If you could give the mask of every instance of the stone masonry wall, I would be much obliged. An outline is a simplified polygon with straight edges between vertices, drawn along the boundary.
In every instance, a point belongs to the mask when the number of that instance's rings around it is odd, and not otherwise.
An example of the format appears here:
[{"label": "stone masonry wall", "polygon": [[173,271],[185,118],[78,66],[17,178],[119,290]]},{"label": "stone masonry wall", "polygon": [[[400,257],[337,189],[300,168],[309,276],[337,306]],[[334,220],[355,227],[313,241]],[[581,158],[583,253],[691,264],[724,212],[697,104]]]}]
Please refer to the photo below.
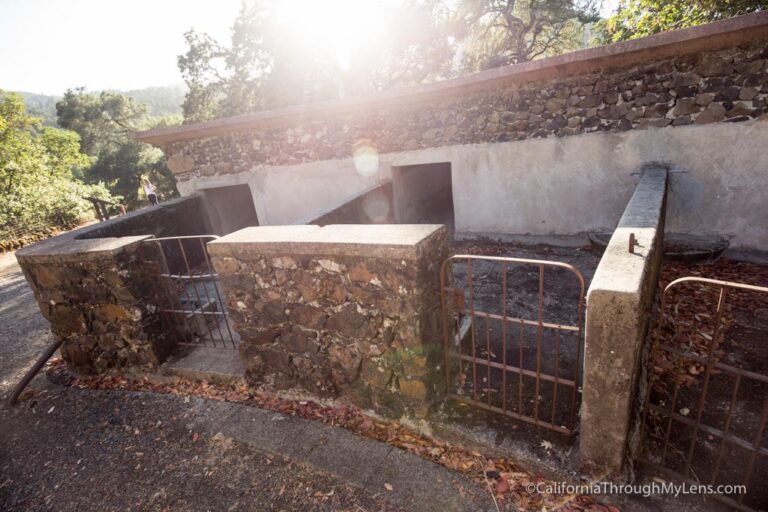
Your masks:
[{"label": "stone masonry wall", "polygon": [[664,59],[624,68],[605,69],[598,73],[562,77],[552,80],[510,85],[496,91],[462,95],[398,107],[390,106],[284,126],[278,126],[214,137],[170,143],[164,148],[169,157],[169,165],[181,182],[197,176],[209,176],[245,172],[259,165],[281,165],[350,157],[356,144],[367,141],[383,153],[453,145],[498,142],[603,131],[615,131],[719,122],[737,122],[755,118],[768,118],[768,43],[761,41],[746,46]]},{"label": "stone masonry wall", "polygon": [[114,250],[90,250],[58,252],[52,250],[49,254],[22,256],[18,258],[25,276],[33,291],[42,313],[50,323],[53,333],[63,340],[61,355],[72,368],[81,373],[94,373],[130,367],[154,367],[160,362],[168,351],[167,340],[159,324],[160,320],[152,299],[156,295],[154,279],[144,264],[145,258],[139,251],[139,242],[143,237],[133,237],[124,241]]},{"label": "stone masonry wall", "polygon": [[444,228],[432,226],[435,232],[419,246],[418,258],[359,254],[323,254],[322,247],[314,254],[292,251],[259,253],[258,246],[236,255],[222,255],[214,246],[226,242],[226,238],[209,245],[215,266],[221,277],[231,317],[241,340],[240,350],[249,383],[258,385],[267,383],[280,388],[299,386],[320,396],[347,396],[359,405],[371,408],[387,416],[424,415],[438,386],[434,369],[441,361],[441,334],[439,330],[439,267],[447,252],[447,235]]}]

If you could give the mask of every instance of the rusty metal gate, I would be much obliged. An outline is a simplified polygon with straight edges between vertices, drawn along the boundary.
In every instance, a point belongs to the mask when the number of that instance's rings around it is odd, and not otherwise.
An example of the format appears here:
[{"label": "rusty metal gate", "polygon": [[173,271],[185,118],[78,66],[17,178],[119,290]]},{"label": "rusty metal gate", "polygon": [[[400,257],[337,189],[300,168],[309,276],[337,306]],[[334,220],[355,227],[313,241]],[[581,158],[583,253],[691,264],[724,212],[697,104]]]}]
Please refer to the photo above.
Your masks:
[{"label": "rusty metal gate", "polygon": [[768,473],[768,444],[766,428],[768,411],[768,288],[698,277],[685,277],[671,282],[664,290],[649,361],[649,384],[646,394],[641,433],[642,444],[638,459],[641,466],[651,471],[689,484],[710,486],[704,493],[740,510],[762,510],[768,507],[768,491],[763,483]]},{"label": "rusty metal gate", "polygon": [[461,402],[567,435],[573,432],[578,409],[583,337],[584,289],[585,285],[583,275],[573,266],[562,262],[470,255],[455,255],[445,261],[441,270],[441,290],[446,379],[448,396]]},{"label": "rusty metal gate", "polygon": [[155,257],[159,259],[156,274],[160,306],[159,310],[162,316],[167,330],[173,332],[178,344],[230,349],[235,349],[238,345],[238,337],[231,327],[218,274],[214,270],[206,246],[207,242],[219,238],[213,234],[199,236],[184,236],[148,239],[144,243],[156,248]]}]

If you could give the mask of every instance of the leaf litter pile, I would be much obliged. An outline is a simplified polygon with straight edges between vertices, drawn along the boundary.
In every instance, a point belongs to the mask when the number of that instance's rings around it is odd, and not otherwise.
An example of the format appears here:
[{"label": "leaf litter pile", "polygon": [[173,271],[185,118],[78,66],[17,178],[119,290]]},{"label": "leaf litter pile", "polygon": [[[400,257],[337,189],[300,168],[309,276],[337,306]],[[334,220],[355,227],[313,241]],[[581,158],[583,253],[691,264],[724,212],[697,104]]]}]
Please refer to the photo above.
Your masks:
[{"label": "leaf litter pile", "polygon": [[47,374],[56,381],[73,387],[86,389],[140,391],[199,397],[236,403],[257,407],[307,419],[321,421],[331,426],[343,428],[378,441],[387,443],[459,472],[480,485],[492,490],[492,495],[501,508],[517,508],[523,510],[617,512],[617,507],[600,503],[586,495],[540,494],[528,489],[540,483],[542,488],[555,483],[520,468],[507,458],[493,457],[447,442],[429,438],[396,422],[369,416],[350,404],[327,406],[312,401],[288,399],[250,388],[243,383],[223,384],[176,379],[171,383],[158,383],[147,378],[137,379],[108,375],[81,377],[71,374],[63,359],[52,359]]},{"label": "leaf litter pile", "polygon": [[[701,358],[707,358],[709,353],[715,364],[726,355],[722,345],[725,335],[737,322],[737,315],[753,316],[758,309],[768,309],[768,295],[729,288],[722,310],[719,331],[715,334],[716,312],[720,290],[719,286],[696,283],[682,283],[671,289],[667,294],[663,320],[655,325],[653,334],[654,343],[658,335],[659,345],[671,347]],[[691,276],[768,287],[768,267],[751,264],[721,260],[713,264],[694,265],[678,263],[664,265],[660,278],[660,291],[675,279]],[[662,388],[673,382],[688,387],[696,384],[705,371],[705,365],[665,350],[655,350],[652,362],[656,384]]]}]

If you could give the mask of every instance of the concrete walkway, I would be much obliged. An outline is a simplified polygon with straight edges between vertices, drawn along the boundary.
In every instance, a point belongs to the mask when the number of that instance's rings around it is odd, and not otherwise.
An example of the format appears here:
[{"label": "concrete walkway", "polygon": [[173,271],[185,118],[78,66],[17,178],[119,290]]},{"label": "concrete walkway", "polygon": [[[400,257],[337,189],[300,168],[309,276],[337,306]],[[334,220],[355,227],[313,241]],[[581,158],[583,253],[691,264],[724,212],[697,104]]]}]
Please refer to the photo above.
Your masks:
[{"label": "concrete walkway", "polygon": [[443,467],[381,443],[321,423],[236,404],[161,394],[86,390],[58,387],[44,380],[36,382],[38,394],[13,409],[0,411],[0,510],[356,510],[472,511],[495,510],[482,488]]}]

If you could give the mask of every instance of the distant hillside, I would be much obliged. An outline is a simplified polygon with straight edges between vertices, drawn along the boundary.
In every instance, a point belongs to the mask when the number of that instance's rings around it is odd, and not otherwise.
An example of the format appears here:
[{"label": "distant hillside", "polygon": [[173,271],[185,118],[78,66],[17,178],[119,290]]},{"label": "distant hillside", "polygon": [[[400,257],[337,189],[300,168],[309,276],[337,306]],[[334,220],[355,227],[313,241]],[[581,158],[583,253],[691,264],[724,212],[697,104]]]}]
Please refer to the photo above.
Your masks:
[{"label": "distant hillside", "polygon": [[[127,95],[148,106],[150,114],[157,116],[163,116],[181,114],[181,108],[186,90],[185,85],[169,85],[124,91],[114,90],[109,91]],[[23,97],[28,113],[43,119],[44,124],[54,126],[56,122],[56,113],[55,104],[63,96],[46,95],[24,92],[17,92]]]},{"label": "distant hillside", "polygon": [[23,98],[28,113],[32,115],[43,119],[44,124],[52,126],[56,125],[56,111],[55,106],[56,102],[60,100],[62,96],[52,96],[23,92],[18,92]]},{"label": "distant hillside", "polygon": [[148,105],[150,114],[157,116],[173,115],[182,113],[181,106],[184,100],[184,96],[186,92],[186,86],[180,84],[176,85],[151,87],[125,91],[111,91],[124,94],[131,97],[140,102]]}]

